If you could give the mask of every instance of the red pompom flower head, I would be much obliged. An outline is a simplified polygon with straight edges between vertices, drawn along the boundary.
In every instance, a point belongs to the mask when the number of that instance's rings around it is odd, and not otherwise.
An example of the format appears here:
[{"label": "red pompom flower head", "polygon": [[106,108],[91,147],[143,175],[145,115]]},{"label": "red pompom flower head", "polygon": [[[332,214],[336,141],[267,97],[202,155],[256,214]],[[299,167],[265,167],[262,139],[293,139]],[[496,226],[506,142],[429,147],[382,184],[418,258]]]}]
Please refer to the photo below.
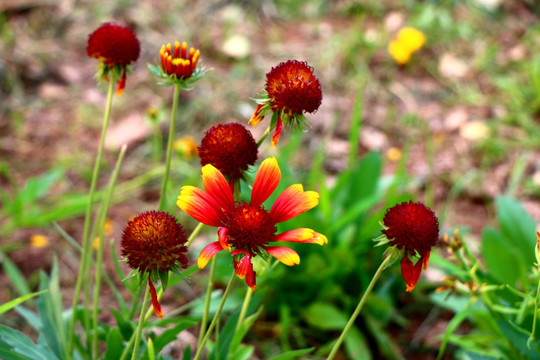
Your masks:
[{"label": "red pompom flower head", "polygon": [[180,44],[177,40],[173,45],[169,44],[161,46],[160,53],[160,66],[148,64],[150,71],[159,78],[165,81],[159,84],[165,86],[177,84],[184,90],[192,90],[191,85],[203,77],[207,71],[197,65],[200,55],[200,51],[191,47],[188,52],[188,47],[186,42]]},{"label": "red pompom flower head", "polygon": [[214,126],[207,131],[198,149],[202,167],[210,163],[231,181],[242,178],[244,173],[250,165],[254,165],[257,159],[258,150],[257,145],[250,131],[242,125],[238,123],[229,123],[227,124]]},{"label": "red pompom flower head", "polygon": [[104,23],[99,28],[89,35],[87,46],[87,52],[88,56],[99,59],[99,70],[97,76],[100,80],[107,81],[110,74],[118,81],[117,92],[117,96],[120,96],[125,86],[126,80],[126,74],[131,64],[137,61],[140,54],[140,44],[132,29],[112,23]]},{"label": "red pompom flower head", "polygon": [[202,269],[207,265],[211,258],[221,251],[225,250],[231,252],[235,273],[240,279],[244,279],[250,288],[255,289],[256,283],[256,274],[253,268],[252,259],[258,255],[265,257],[272,256],[290,267],[300,262],[299,256],[292,248],[281,246],[270,246],[271,243],[288,242],[327,244],[327,237],[308,228],[299,228],[278,234],[276,224],[286,221],[311,209],[318,204],[319,193],[311,191],[304,191],[302,185],[298,184],[290,186],[279,195],[269,211],[263,205],[280,183],[281,173],[275,158],[268,158],[261,163],[254,179],[250,202],[235,201],[231,187],[223,174],[211,164],[205,165],[202,169],[204,190],[191,186],[183,186],[176,204],[188,214],[201,223],[218,228],[218,241],[210,243],[201,252],[198,258],[198,267]]},{"label": "red pompom flower head", "polygon": [[129,221],[123,233],[121,242],[122,252],[129,266],[134,270],[127,278],[140,274],[140,282],[144,280],[144,275],[148,273],[148,279],[154,310],[158,317],[163,318],[163,316],[153,283],[161,279],[163,289],[166,290],[169,271],[177,271],[181,268],[186,268],[188,260],[185,254],[187,250],[185,244],[187,240],[183,229],[174,216],[162,211],[149,211],[141,214]]},{"label": "red pompom flower head", "polygon": [[322,92],[320,83],[317,77],[314,76],[312,67],[305,62],[294,60],[288,60],[271,69],[266,75],[267,80],[264,92],[259,99],[255,99],[258,105],[252,117],[249,122],[254,126],[260,122],[266,114],[273,113],[270,125],[270,130],[275,129],[272,139],[272,147],[273,149],[279,140],[283,125],[296,126],[300,129],[305,129],[307,126],[307,120],[304,115],[305,112],[310,113],[316,112],[320,106],[322,101]]},{"label": "red pompom flower head", "polygon": [[[409,201],[397,205],[387,210],[382,222],[383,227],[382,234],[379,238],[375,239],[378,243],[376,246],[387,244],[390,246],[386,251],[387,255],[393,257],[389,265],[396,260],[401,258],[401,265],[402,275],[407,286],[406,291],[411,292],[416,285],[420,276],[422,268],[427,270],[431,248],[436,245],[439,237],[439,225],[438,220],[434,212],[422,203]],[[411,258],[418,256],[419,260],[414,265]]]}]

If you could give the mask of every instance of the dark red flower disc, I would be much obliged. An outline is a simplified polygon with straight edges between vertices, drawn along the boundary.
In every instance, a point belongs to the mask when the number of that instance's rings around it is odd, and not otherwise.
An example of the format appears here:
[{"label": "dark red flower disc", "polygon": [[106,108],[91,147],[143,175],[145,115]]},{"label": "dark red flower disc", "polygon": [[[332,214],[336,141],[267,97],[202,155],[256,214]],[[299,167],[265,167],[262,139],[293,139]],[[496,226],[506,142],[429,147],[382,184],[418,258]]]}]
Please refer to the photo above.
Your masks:
[{"label": "dark red flower disc", "polygon": [[136,61],[140,53],[140,45],[139,41],[132,30],[126,27],[111,23],[104,23],[99,28],[89,35],[87,47],[87,52],[88,56],[102,60],[104,64],[111,68],[118,66],[125,67]]}]

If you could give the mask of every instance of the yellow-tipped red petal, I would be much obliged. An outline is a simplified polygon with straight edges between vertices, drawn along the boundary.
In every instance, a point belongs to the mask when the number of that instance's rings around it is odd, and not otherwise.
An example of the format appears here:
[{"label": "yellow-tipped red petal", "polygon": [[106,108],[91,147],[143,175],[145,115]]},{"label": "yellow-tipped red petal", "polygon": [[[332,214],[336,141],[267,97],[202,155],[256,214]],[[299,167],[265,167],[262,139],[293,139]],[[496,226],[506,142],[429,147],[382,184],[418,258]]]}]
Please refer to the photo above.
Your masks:
[{"label": "yellow-tipped red petal", "polygon": [[402,275],[405,281],[406,285],[406,291],[411,292],[415,287],[419,279],[421,273],[422,267],[422,260],[420,260],[414,265],[406,254],[401,261],[401,265]]},{"label": "yellow-tipped red petal", "polygon": [[[251,257],[247,251],[238,249],[232,252],[234,266],[236,275],[241,279],[244,279],[250,270],[252,271]],[[237,260],[238,257],[241,260]]]},{"label": "yellow-tipped red petal", "polygon": [[428,264],[430,256],[430,251],[428,251],[426,255],[422,257],[421,257],[420,261],[421,261],[423,265],[423,269],[426,270],[427,270],[428,266]]},{"label": "yellow-tipped red petal", "polygon": [[124,71],[120,80],[118,83],[116,91],[116,95],[117,97],[121,96],[125,87],[126,81],[126,72]]},{"label": "yellow-tipped red petal", "polygon": [[221,226],[221,217],[223,213],[221,209],[217,204],[215,199],[202,190],[192,186],[185,186],[181,188],[181,193],[177,200],[177,204],[180,208],[198,221],[210,226]]},{"label": "yellow-tipped red petal", "polygon": [[158,300],[155,288],[151,281],[149,276],[148,281],[152,304],[156,315],[162,320],[164,316],[162,312],[161,307]]},{"label": "yellow-tipped red petal", "polygon": [[279,184],[281,177],[281,173],[276,159],[273,157],[264,160],[261,164],[258,170],[254,181],[251,198],[251,203],[255,206],[260,206],[272,193]]},{"label": "yellow-tipped red petal", "polygon": [[275,241],[291,242],[304,243],[311,243],[323,245],[328,243],[327,237],[322,234],[318,233],[311,229],[307,228],[297,228],[277,235]]},{"label": "yellow-tipped red petal", "polygon": [[197,266],[198,264],[199,269],[203,269],[208,263],[212,258],[214,256],[218,253],[223,250],[222,245],[218,242],[213,242],[204,247],[200,254],[199,253],[198,261]]},{"label": "yellow-tipped red petal", "polygon": [[202,173],[203,183],[206,193],[212,197],[217,202],[218,206],[222,209],[228,209],[232,206],[234,206],[234,201],[233,194],[229,185],[229,184],[221,172],[211,164],[206,164],[202,169]]},{"label": "yellow-tipped red petal", "polygon": [[229,251],[231,250],[231,247],[228,241],[229,237],[227,234],[228,233],[228,229],[224,227],[220,227],[218,230],[218,240],[222,248]]},{"label": "yellow-tipped red petal", "polygon": [[276,200],[270,211],[270,215],[274,220],[277,223],[286,221],[296,216],[313,208],[318,204],[319,194],[313,191],[308,191],[304,192],[302,184],[295,184],[287,188]]},{"label": "yellow-tipped red petal", "polygon": [[273,135],[271,141],[272,145],[271,145],[270,149],[274,149],[278,142],[279,141],[283,126],[283,123],[280,117],[278,116],[274,134]]},{"label": "yellow-tipped red petal", "polygon": [[263,120],[264,116],[260,116],[260,111],[263,106],[263,104],[259,104],[256,109],[250,120],[249,119],[248,124],[251,124],[252,126],[256,126],[259,122]]},{"label": "yellow-tipped red petal", "polygon": [[271,255],[284,264],[290,266],[296,265],[300,263],[300,258],[298,254],[293,250],[289,248],[285,247],[265,247],[265,250]]}]

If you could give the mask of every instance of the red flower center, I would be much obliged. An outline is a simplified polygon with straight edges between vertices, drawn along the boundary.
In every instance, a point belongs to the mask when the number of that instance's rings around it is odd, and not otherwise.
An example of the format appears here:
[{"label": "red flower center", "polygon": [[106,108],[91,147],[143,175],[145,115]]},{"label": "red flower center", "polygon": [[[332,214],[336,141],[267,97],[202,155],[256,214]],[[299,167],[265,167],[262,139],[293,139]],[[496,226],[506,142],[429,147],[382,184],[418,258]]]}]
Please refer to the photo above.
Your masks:
[{"label": "red flower center", "polygon": [[275,223],[270,216],[267,210],[260,206],[255,206],[244,202],[236,203],[235,209],[225,213],[226,217],[224,224],[228,230],[229,242],[234,248],[247,250],[252,254],[256,253],[259,247],[267,244],[273,240],[274,235],[277,230]]},{"label": "red flower center", "polygon": [[126,27],[110,23],[104,23],[95,31],[89,35],[87,47],[87,55],[94,58],[102,59],[103,63],[110,68],[117,66],[126,67],[138,59],[140,52],[140,45],[139,41],[132,30]]}]

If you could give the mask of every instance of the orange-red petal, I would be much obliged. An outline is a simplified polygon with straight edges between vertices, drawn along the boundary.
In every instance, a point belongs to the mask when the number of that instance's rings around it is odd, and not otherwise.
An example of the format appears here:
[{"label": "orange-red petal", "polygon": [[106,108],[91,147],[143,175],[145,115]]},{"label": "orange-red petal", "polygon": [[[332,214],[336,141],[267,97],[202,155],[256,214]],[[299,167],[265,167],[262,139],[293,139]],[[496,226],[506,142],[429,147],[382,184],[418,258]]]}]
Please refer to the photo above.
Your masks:
[{"label": "orange-red petal", "polygon": [[249,119],[248,124],[252,124],[252,126],[256,126],[264,117],[265,116],[260,116],[260,111],[263,106],[263,104],[259,104],[256,109],[250,120]]},{"label": "orange-red petal", "polygon": [[278,114],[274,135],[273,133],[273,135],[271,141],[272,144],[270,148],[273,149],[274,149],[278,142],[279,141],[283,126],[283,123],[281,119]]},{"label": "orange-red petal", "polygon": [[318,233],[311,229],[307,228],[298,228],[276,235],[275,241],[293,242],[302,243],[313,243],[321,245],[327,244],[328,242],[327,238],[322,234]]},{"label": "orange-red petal", "polygon": [[[252,271],[251,257],[247,251],[241,249],[237,249],[232,252],[234,268],[236,274],[240,279],[244,279],[250,270]],[[236,259],[239,258],[239,260]]]},{"label": "orange-red petal", "polygon": [[221,226],[218,230],[218,240],[222,248],[229,251],[231,250],[231,247],[228,241],[229,239],[228,232],[228,228],[222,227]]},{"label": "orange-red petal", "polygon": [[281,177],[281,173],[276,159],[274,157],[263,160],[258,170],[254,181],[251,198],[251,204],[255,206],[259,206],[268,199],[268,198],[279,184]]},{"label": "orange-red petal", "polygon": [[313,208],[318,204],[319,194],[313,191],[308,191],[304,192],[302,184],[295,184],[287,188],[276,200],[270,211],[270,215],[274,220],[277,223],[286,221],[296,216]]},{"label": "orange-red petal", "polygon": [[119,82],[117,86],[116,95],[117,96],[121,96],[125,87],[126,81],[126,72],[124,71]]},{"label": "orange-red petal", "polygon": [[295,251],[290,248],[286,247],[265,247],[265,250],[271,255],[284,264],[290,266],[296,265],[300,263],[300,259],[299,255]]},{"label": "orange-red petal", "polygon": [[221,226],[221,217],[223,216],[223,212],[214,198],[202,190],[192,186],[182,186],[181,193],[177,200],[177,205],[184,211],[198,221],[210,226]]},{"label": "orange-red petal", "polygon": [[405,281],[406,285],[406,291],[411,292],[415,287],[419,279],[421,273],[422,267],[422,260],[420,260],[414,265],[406,254],[401,261],[401,265],[402,275]]},{"label": "orange-red petal", "polygon": [[212,197],[217,203],[220,208],[225,210],[229,208],[234,205],[234,201],[233,194],[229,185],[229,184],[221,172],[211,164],[206,164],[202,169],[202,173],[203,183],[206,193]]},{"label": "orange-red petal", "polygon": [[428,264],[430,256],[430,251],[428,251],[426,255],[421,257],[420,261],[421,261],[423,265],[423,269],[426,270],[427,270],[428,266]]},{"label": "orange-red petal", "polygon": [[205,246],[199,255],[198,260],[198,265],[199,269],[203,269],[214,256],[218,253],[223,250],[223,248],[220,243],[219,241],[216,241]]},{"label": "orange-red petal", "polygon": [[151,281],[149,276],[148,280],[149,288],[150,291],[152,304],[156,315],[162,320],[164,316],[162,312],[161,307],[158,300],[155,288]]}]

